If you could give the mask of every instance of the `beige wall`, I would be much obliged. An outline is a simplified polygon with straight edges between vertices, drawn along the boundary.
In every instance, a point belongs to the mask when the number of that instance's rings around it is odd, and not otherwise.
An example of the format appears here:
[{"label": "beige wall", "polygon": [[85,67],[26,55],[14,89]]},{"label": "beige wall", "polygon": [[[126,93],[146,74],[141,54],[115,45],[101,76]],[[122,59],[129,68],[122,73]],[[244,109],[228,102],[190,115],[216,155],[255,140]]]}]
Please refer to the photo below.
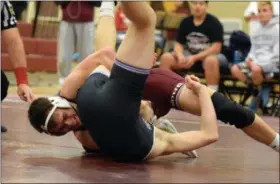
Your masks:
[{"label": "beige wall", "polygon": [[210,2],[209,5],[209,13],[210,13],[218,17],[219,18],[234,18],[241,19],[243,22],[243,29],[246,33],[248,30],[248,26],[246,22],[243,17],[245,9],[246,9],[249,3],[250,2],[235,2],[229,1],[231,2]]}]

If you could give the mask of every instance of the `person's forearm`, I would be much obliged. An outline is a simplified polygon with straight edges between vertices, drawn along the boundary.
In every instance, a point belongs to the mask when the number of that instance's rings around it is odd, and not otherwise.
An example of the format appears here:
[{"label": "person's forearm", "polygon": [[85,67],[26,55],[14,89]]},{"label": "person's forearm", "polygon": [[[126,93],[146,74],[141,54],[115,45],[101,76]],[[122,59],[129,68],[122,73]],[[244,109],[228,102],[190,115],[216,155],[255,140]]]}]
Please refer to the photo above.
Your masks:
[{"label": "person's forearm", "polygon": [[17,80],[17,84],[28,84],[27,65],[25,52],[23,43],[17,28],[13,28],[9,29],[2,31],[1,35],[3,40],[5,44],[4,46],[7,47],[9,57],[9,61],[11,62],[14,69],[15,75]]},{"label": "person's forearm", "polygon": [[87,148],[89,149],[93,149],[97,151],[100,150],[96,143],[95,142],[89,134],[88,131],[77,131],[73,132],[76,138],[81,144],[82,146]]},{"label": "person's forearm", "polygon": [[[13,31],[13,36],[11,36],[4,38],[5,45],[7,48],[9,56],[9,59],[12,64],[14,68],[22,67],[26,67],[27,65],[26,61],[26,57],[23,43],[21,38],[17,30],[10,30],[8,31]],[[17,28],[13,28],[11,29],[15,29]]]},{"label": "person's forearm", "polygon": [[212,101],[208,90],[206,86],[203,86],[198,95],[199,95],[199,100],[201,108],[201,131],[203,131],[208,134],[217,134],[218,131],[217,126],[217,120],[216,115]]},{"label": "person's forearm", "polygon": [[176,42],[174,46],[174,50],[176,54],[183,54],[184,52],[184,48],[180,43]]},{"label": "person's forearm", "polygon": [[205,50],[199,53],[194,55],[196,61],[200,61],[203,60],[208,56],[217,54],[221,52],[221,44],[219,43],[216,43],[212,44],[212,46]]},{"label": "person's forearm", "polygon": [[258,19],[258,15],[254,14],[252,14],[250,15],[246,17],[245,16],[245,21],[248,21],[246,22],[253,20],[257,20]]},{"label": "person's forearm", "polygon": [[82,76],[82,74],[77,72],[72,72],[66,79],[63,84],[61,89],[60,94],[61,96],[70,100],[76,98],[76,95],[78,90],[84,83],[87,76]]}]

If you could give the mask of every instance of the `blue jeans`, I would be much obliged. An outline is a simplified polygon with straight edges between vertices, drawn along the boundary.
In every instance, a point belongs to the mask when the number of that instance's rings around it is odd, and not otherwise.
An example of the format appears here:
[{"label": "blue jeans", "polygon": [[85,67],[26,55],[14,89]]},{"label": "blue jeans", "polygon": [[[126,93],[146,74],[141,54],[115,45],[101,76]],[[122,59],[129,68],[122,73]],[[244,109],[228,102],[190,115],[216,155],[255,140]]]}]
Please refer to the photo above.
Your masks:
[{"label": "blue jeans", "polygon": [[259,106],[259,105],[258,101],[262,100],[264,108],[269,101],[269,94],[271,90],[271,85],[264,84],[261,89],[258,95],[254,97],[253,98],[249,105],[249,109],[250,109],[254,112],[256,112]]}]

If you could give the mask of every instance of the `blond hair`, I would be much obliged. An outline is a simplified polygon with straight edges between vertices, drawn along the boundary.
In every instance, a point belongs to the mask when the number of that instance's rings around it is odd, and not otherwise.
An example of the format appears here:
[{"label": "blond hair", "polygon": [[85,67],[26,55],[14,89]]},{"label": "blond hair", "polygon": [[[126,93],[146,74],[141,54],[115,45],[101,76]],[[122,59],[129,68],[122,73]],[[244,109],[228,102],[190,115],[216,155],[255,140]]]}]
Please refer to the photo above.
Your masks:
[{"label": "blond hair", "polygon": [[259,1],[258,3],[258,7],[262,6],[263,5],[268,5],[272,8],[270,9],[273,9],[272,1]]}]

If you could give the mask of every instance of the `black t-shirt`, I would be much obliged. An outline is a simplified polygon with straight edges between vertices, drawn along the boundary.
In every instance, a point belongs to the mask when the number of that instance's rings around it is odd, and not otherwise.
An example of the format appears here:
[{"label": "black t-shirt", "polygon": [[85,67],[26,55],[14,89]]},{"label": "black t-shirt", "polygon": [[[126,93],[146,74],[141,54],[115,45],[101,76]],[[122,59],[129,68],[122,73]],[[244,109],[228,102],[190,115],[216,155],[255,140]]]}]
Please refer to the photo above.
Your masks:
[{"label": "black t-shirt", "polygon": [[16,22],[17,22],[15,17],[15,13],[13,9],[13,7],[9,1],[1,1],[1,30],[3,30],[16,27],[17,26]]},{"label": "black t-shirt", "polygon": [[216,42],[220,42],[223,43],[223,27],[219,20],[211,14],[207,14],[205,19],[203,23],[201,25],[197,26],[194,25],[194,17],[192,16],[183,19],[177,32],[177,36],[176,41],[180,43],[189,51],[193,54],[196,54],[210,47],[212,43]]}]

